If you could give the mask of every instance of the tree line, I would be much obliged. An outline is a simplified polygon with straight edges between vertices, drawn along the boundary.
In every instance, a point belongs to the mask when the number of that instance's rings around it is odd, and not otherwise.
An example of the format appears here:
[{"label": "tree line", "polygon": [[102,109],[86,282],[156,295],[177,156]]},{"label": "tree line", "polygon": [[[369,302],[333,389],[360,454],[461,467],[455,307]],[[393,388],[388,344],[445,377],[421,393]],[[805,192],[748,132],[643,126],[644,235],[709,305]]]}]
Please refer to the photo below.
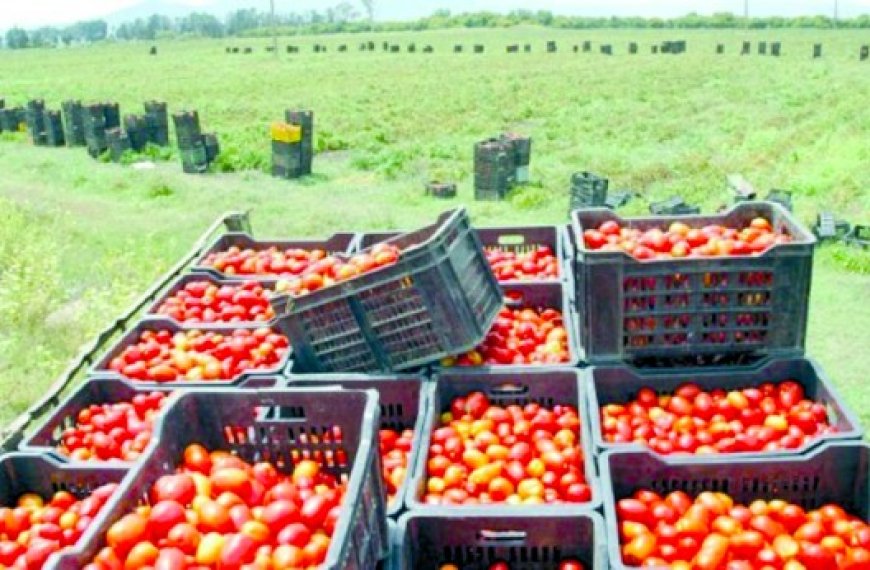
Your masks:
[{"label": "tree line", "polygon": [[702,15],[694,13],[675,18],[610,17],[598,18],[558,15],[548,11],[515,10],[505,14],[486,11],[454,14],[447,10],[438,10],[429,16],[415,20],[391,22],[376,22],[372,20],[373,0],[361,0],[362,11],[347,1],[321,11],[276,14],[274,20],[268,12],[251,8],[233,11],[222,20],[211,14],[196,11],[182,18],[171,18],[157,14],[121,24],[110,35],[107,23],[102,20],[85,21],[61,28],[47,26],[31,30],[12,28],[5,34],[5,47],[16,48],[56,46],[99,41],[109,38],[117,40],[150,40],[179,37],[265,36],[274,34],[293,35],[335,33],[413,31],[453,28],[500,28],[530,24],[563,29],[625,28],[644,29],[708,29],[853,28],[870,28],[870,14],[848,19],[835,20],[827,16],[745,18],[729,13]]}]

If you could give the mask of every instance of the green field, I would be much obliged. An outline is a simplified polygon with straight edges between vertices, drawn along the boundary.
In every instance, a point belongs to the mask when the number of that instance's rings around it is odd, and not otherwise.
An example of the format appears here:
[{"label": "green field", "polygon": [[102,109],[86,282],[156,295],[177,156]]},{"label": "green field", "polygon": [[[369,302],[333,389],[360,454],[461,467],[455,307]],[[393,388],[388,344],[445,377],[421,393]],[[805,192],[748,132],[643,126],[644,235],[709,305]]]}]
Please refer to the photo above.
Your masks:
[{"label": "green field", "polygon": [[[204,129],[218,132],[224,151],[217,167],[226,172],[194,177],[182,174],[178,161],[160,162],[152,171],[96,162],[82,149],[34,148],[20,135],[0,134],[0,392],[0,423],[6,423],[40,395],[74,354],[180,256],[216,216],[229,209],[252,209],[255,231],[262,236],[325,236],[335,231],[409,227],[433,219],[440,209],[466,203],[478,225],[566,222],[568,177],[577,169],[608,174],[613,188],[630,187],[655,200],[678,194],[710,211],[732,200],[724,186],[725,175],[739,171],[764,191],[775,186],[795,191],[797,216],[810,223],[820,208],[832,210],[854,222],[870,222],[870,121],[868,64],[857,61],[862,31],[559,31],[528,27],[504,30],[470,30],[376,35],[282,38],[279,43],[301,45],[301,55],[273,57],[264,51],[269,40],[181,41],[158,43],[159,56],[147,56],[149,44],[110,44],[61,50],[0,51],[0,93],[10,106],[40,96],[54,109],[65,99],[119,100],[123,112],[141,112],[145,99],[167,100],[171,109],[198,108]],[[816,256],[808,352],[823,364],[844,396],[870,426],[864,352],[870,344],[870,255],[841,247],[825,247]],[[508,129],[533,136],[532,184],[515,190],[505,203],[474,203],[471,185],[471,148],[475,141]],[[268,177],[268,122],[280,119],[287,107],[307,107],[316,111],[316,175],[294,183]],[[366,39],[435,46],[435,54],[357,53],[356,44]],[[459,198],[445,202],[423,197],[422,182],[434,178],[459,180]],[[784,57],[737,56],[741,40],[782,40]],[[688,55],[649,55],[649,45],[659,40],[688,39]],[[571,53],[570,47],[587,39],[614,45],[615,56]],[[451,54],[453,43],[487,45],[486,55]],[[507,55],[505,44],[532,43],[535,53]],[[225,55],[224,45],[255,46],[253,55]],[[825,44],[825,58],[813,62],[810,48],[816,40]],[[547,39],[559,40],[559,54],[542,53]],[[328,45],[328,54],[311,54],[314,41]],[[640,43],[640,55],[626,55],[628,41]],[[639,214],[646,206],[637,200],[625,211]],[[715,56],[716,43],[726,44],[726,55]],[[349,43],[350,53],[335,53],[340,43]]]}]

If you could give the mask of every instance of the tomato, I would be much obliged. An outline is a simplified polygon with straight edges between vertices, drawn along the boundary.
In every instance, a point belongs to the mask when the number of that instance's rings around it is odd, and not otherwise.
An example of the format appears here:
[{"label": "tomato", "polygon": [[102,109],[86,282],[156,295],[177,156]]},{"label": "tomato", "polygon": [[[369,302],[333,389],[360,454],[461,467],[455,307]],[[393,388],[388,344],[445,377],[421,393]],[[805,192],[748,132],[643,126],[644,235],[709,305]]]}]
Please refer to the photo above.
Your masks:
[{"label": "tomato", "polygon": [[147,536],[148,519],[138,514],[127,514],[112,525],[109,529],[106,536],[108,546],[119,552],[125,553]]}]

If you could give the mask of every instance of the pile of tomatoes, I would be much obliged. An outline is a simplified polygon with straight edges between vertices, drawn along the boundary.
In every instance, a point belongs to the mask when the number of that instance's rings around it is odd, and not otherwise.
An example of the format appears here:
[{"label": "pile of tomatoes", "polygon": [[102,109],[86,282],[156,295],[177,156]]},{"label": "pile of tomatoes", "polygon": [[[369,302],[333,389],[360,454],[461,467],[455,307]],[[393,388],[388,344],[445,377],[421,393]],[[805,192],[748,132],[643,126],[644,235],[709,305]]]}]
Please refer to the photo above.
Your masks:
[{"label": "pile of tomatoes", "polygon": [[466,505],[487,503],[532,504],[567,502],[579,503],[591,501],[591,489],[584,476],[583,455],[580,445],[580,419],[576,407],[556,404],[551,410],[536,403],[503,407],[492,404],[483,392],[473,392],[464,397],[456,398],[448,411],[441,415],[441,425],[432,432],[428,453],[424,503],[432,505]]},{"label": "pile of tomatoes", "polygon": [[532,308],[514,309],[505,307],[501,309],[492,327],[480,345],[473,350],[458,357],[445,359],[442,364],[446,366],[518,365],[561,364],[570,360],[567,331],[564,325],[562,313],[554,308],[536,309]]},{"label": "pile of tomatoes", "polygon": [[551,280],[558,279],[559,271],[558,260],[550,246],[538,246],[523,252],[508,251],[497,247],[486,247],[485,252],[488,261],[496,277],[500,282],[511,281],[543,280]]},{"label": "pile of tomatoes", "polygon": [[49,556],[75,544],[117,488],[117,484],[106,484],[95,489],[88,497],[80,500],[66,490],[57,491],[47,502],[37,494],[28,493],[20,496],[15,507],[0,506],[0,567],[16,570],[30,570],[42,568]]},{"label": "pile of tomatoes", "polygon": [[[560,562],[557,570],[584,570],[584,565],[578,561],[569,559]],[[489,566],[487,570],[511,570],[511,566],[506,562],[495,562]],[[444,564],[440,566],[439,570],[464,570],[455,564]],[[473,568],[478,568],[478,565],[474,565]]]},{"label": "pile of tomatoes", "polygon": [[589,250],[612,251],[623,251],[639,260],[665,259],[691,257],[739,256],[762,253],[774,245],[792,242],[792,236],[775,232],[767,218],[753,218],[747,227],[731,228],[713,224],[698,228],[693,228],[683,222],[673,222],[664,230],[660,228],[651,228],[645,231],[636,228],[620,226],[618,222],[611,220],[603,222],[597,229],[586,229],[583,234],[585,248]]},{"label": "pile of tomatoes", "polygon": [[347,261],[337,256],[328,256],[313,264],[299,275],[279,281],[276,286],[276,293],[286,293],[293,296],[301,296],[349,279],[374,271],[382,267],[392,265],[397,262],[400,252],[396,246],[384,243],[378,243],[368,250],[352,256]]},{"label": "pile of tomatoes", "polygon": [[746,506],[738,504],[725,493],[702,492],[694,500],[681,490],[663,497],[652,491],[640,490],[633,497],[620,500],[616,505],[623,563],[635,566],[667,566],[674,570],[867,570],[870,566],[870,524],[850,515],[838,506],[830,504],[809,512],[797,505],[781,500],[757,500]]},{"label": "pile of tomatoes", "polygon": [[58,451],[72,459],[81,461],[94,460],[102,461],[116,459],[127,461],[136,461],[151,440],[154,417],[158,414],[166,399],[166,394],[159,392],[137,394],[129,401],[101,404],[94,404],[80,410],[76,417],[76,424],[65,429],[61,436]]},{"label": "pile of tomatoes", "polygon": [[113,523],[105,535],[106,545],[85,570],[111,570],[147,568],[158,570],[205,568],[236,569],[306,569],[316,567],[325,561],[346,490],[345,486],[311,460],[299,460],[290,476],[280,474],[272,463],[264,462],[250,464],[227,452],[211,451],[195,444],[185,448],[183,461],[177,473],[160,477],[150,489],[150,504],[136,508]]},{"label": "pile of tomatoes", "polygon": [[396,500],[398,492],[407,474],[409,457],[413,440],[414,432],[410,429],[405,429],[401,433],[392,429],[382,428],[379,433],[379,443],[382,465],[382,470],[389,502]]},{"label": "pile of tomatoes", "polygon": [[721,453],[775,451],[799,448],[813,438],[837,431],[828,422],[826,406],[806,398],[802,385],[790,380],[778,384],[768,383],[740,390],[715,389],[709,392],[692,383],[681,385],[672,395],[658,395],[653,388],[643,387],[635,399],[626,404],[610,404],[602,406],[600,412],[602,436],[607,443],[643,443],[659,453]]},{"label": "pile of tomatoes", "polygon": [[256,281],[248,281],[238,284],[227,284],[219,285],[204,279],[188,282],[179,290],[163,301],[156,311],[157,314],[172,318],[179,322],[214,323],[262,322],[271,320],[276,315],[269,303],[269,291]]},{"label": "pile of tomatoes", "polygon": [[322,249],[312,249],[292,248],[282,249],[275,246],[259,249],[231,246],[227,250],[210,253],[200,262],[203,266],[212,268],[227,275],[231,275],[283,277],[292,277],[300,275],[314,264],[328,256],[327,252]]},{"label": "pile of tomatoes", "polygon": [[287,337],[268,328],[219,331],[190,330],[174,332],[164,329],[143,331],[136,342],[124,348],[120,354],[111,360],[109,369],[135,381],[165,382],[231,380],[247,370],[273,368],[280,363],[289,350],[289,342]]}]

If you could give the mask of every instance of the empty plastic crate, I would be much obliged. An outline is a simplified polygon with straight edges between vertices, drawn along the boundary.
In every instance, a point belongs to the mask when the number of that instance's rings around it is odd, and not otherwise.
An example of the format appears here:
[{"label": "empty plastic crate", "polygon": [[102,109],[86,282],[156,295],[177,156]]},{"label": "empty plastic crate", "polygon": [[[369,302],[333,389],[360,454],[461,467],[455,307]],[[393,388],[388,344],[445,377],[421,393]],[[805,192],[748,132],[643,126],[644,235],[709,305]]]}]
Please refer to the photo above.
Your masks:
[{"label": "empty plastic crate", "polygon": [[[562,313],[563,325],[567,333],[568,361],[561,363],[534,365],[496,365],[476,367],[472,369],[498,369],[503,367],[532,368],[557,368],[574,367],[581,361],[582,355],[578,335],[575,310],[571,301],[568,286],[562,283],[554,282],[505,282],[500,285],[503,291],[505,307],[513,309],[530,308],[537,310],[542,309],[555,309]],[[457,369],[468,369],[468,367],[457,367]]]},{"label": "empty plastic crate", "polygon": [[[140,321],[126,332],[121,338],[98,359],[89,372],[95,377],[119,376],[108,367],[112,359],[121,354],[126,347],[138,341],[141,334],[147,330],[168,330],[174,333],[185,330],[220,331],[228,332],[238,329],[253,329],[269,326],[276,332],[283,334],[287,334],[270,323],[242,326],[231,323],[225,323],[206,326],[181,326],[172,320],[150,317]],[[252,385],[248,383],[259,378],[277,376],[282,375],[289,364],[292,353],[292,344],[290,348],[276,365],[268,368],[256,369],[249,369],[230,379],[222,379],[210,381],[193,381],[179,380],[167,383],[158,383],[142,381],[134,381],[134,385],[145,387],[191,388]]]},{"label": "empty plastic crate", "polygon": [[[67,461],[72,460],[56,451],[62,440],[62,435],[65,430],[76,425],[79,412],[94,404],[99,405],[130,401],[138,394],[146,394],[154,390],[137,387],[134,383],[117,378],[93,378],[87,380],[73,393],[62,402],[25,440],[19,448],[24,451],[52,453]],[[162,410],[167,410],[170,400],[164,402]],[[169,388],[164,388],[159,391],[169,392]]]},{"label": "empty plastic crate", "polygon": [[[670,216],[624,219],[607,209],[578,210],[572,213],[573,238],[577,246],[575,269],[576,300],[581,328],[580,338],[588,360],[592,363],[703,354],[750,353],[762,355],[793,355],[804,347],[815,237],[779,205],[765,202],[744,202],[719,215],[705,216]],[[754,217],[764,217],[770,221],[775,231],[785,231],[793,237],[792,243],[776,245],[759,255],[701,258],[663,259],[640,261],[623,252],[585,250],[583,230],[599,227],[602,222],[612,220],[624,226],[645,230],[653,227],[666,228],[672,221],[681,221],[693,227],[715,224],[745,227]]]},{"label": "empty plastic crate", "polygon": [[[0,457],[0,507],[14,506],[21,495],[28,493],[36,493],[44,499],[50,499],[53,494],[62,490],[68,491],[79,499],[83,499],[97,488],[110,483],[120,483],[130,471],[122,464],[109,465],[105,464],[64,464],[52,456],[29,453],[10,453]],[[77,550],[90,541],[97,531],[101,521],[108,515],[111,499],[109,499],[71,550]],[[58,567],[60,553],[51,554],[42,570],[51,570]]]},{"label": "empty plastic crate", "polygon": [[[824,404],[828,411],[829,423],[837,429],[837,433],[814,438],[798,449],[775,452],[762,452],[764,456],[801,453],[825,441],[848,439],[861,439],[863,432],[857,417],[836,392],[824,371],[816,361],[808,358],[783,358],[769,360],[754,368],[740,367],[736,369],[723,367],[707,370],[683,371],[660,371],[649,373],[625,366],[594,366],[584,370],[589,390],[588,399],[592,421],[591,432],[597,451],[643,447],[639,445],[608,443],[602,437],[600,418],[600,407],[610,404],[625,404],[635,399],[640,388],[651,387],[661,394],[672,394],[680,385],[690,382],[696,384],[706,391],[717,389],[732,390],[759,386],[767,382],[779,383],[790,379],[801,384],[808,399]],[[755,453],[730,453],[726,457],[738,457],[759,454]]]},{"label": "empty plastic crate", "polygon": [[207,281],[219,287],[223,285],[238,286],[257,280],[267,291],[273,291],[278,279],[263,278],[253,279],[232,278],[218,279],[211,274],[193,273],[187,273],[177,278],[168,286],[163,294],[149,308],[147,312],[149,316],[168,320],[186,328],[190,328],[199,326],[206,327],[217,325],[229,325],[245,327],[250,326],[267,326],[272,319],[268,321],[240,321],[236,322],[224,321],[219,321],[207,323],[202,321],[188,321],[182,322],[157,312],[164,302],[183,289],[188,283],[200,281]]},{"label": "empty plastic crate", "polygon": [[560,561],[568,559],[579,560],[586,570],[604,570],[608,569],[603,518],[596,512],[580,510],[556,514],[535,512],[519,513],[515,510],[495,507],[482,512],[470,513],[442,509],[431,512],[409,512],[401,518],[395,531],[392,560],[392,570],[439,570],[443,564],[451,563],[462,569],[486,569],[494,562],[507,562],[512,570],[558,570]]},{"label": "empty plastic crate", "polygon": [[528,369],[491,372],[466,369],[443,370],[432,379],[434,384],[422,433],[419,453],[410,478],[405,504],[411,510],[437,508],[425,505],[422,501],[427,479],[427,461],[432,432],[440,426],[440,414],[450,410],[451,402],[458,397],[463,397],[474,391],[483,391],[493,404],[501,406],[516,404],[521,406],[534,402],[549,408],[558,404],[576,406],[581,421],[580,436],[580,446],[583,456],[585,477],[592,491],[592,500],[587,503],[561,503],[554,505],[514,506],[503,503],[473,507],[451,507],[462,510],[476,508],[503,508],[523,510],[534,512],[540,509],[547,511],[581,507],[588,509],[595,508],[601,504],[601,495],[593,460],[594,446],[591,439],[584,379],[577,370],[538,370]]},{"label": "empty plastic crate", "polygon": [[371,371],[389,372],[412,369],[437,361],[446,356],[471,349],[481,340],[490,327],[502,305],[500,290],[465,210],[461,208],[443,214],[435,224],[389,240],[402,251],[396,263],[299,297],[276,298],[273,304],[279,317],[281,329],[289,336],[298,370],[306,372]]},{"label": "empty plastic crate", "polygon": [[866,249],[870,247],[870,225],[855,224],[845,236],[844,240],[847,244]]},{"label": "empty plastic crate", "polygon": [[[563,280],[571,274],[570,265],[565,262],[573,257],[573,252],[570,247],[567,229],[563,226],[507,226],[497,227],[474,228],[485,250],[493,249],[520,254],[525,253],[541,246],[549,246],[559,261],[558,279]],[[370,232],[360,234],[356,249],[364,249],[399,235],[399,232]]]},{"label": "empty plastic crate", "polygon": [[322,374],[320,375],[290,375],[287,381],[287,386],[292,388],[311,387],[322,387],[328,385],[337,385],[349,389],[372,389],[378,391],[380,410],[380,429],[392,429],[400,432],[406,429],[414,430],[414,435],[411,451],[408,457],[408,466],[405,479],[392,502],[387,503],[387,516],[396,517],[403,509],[403,503],[411,470],[420,447],[420,442],[431,386],[422,376],[378,376],[355,374]]},{"label": "empty plastic crate", "polygon": [[234,246],[244,249],[264,250],[274,246],[281,250],[292,249],[301,249],[308,250],[321,249],[330,254],[344,254],[350,252],[356,239],[356,234],[347,232],[337,233],[330,237],[322,240],[314,239],[281,239],[259,240],[244,232],[227,232],[217,237],[192,266],[190,271],[210,273],[218,277],[225,277],[255,279],[264,277],[278,278],[274,275],[242,275],[226,274],[204,264],[204,260],[210,254],[225,251]]},{"label": "empty plastic crate", "polygon": [[782,499],[808,509],[818,508],[828,503],[837,503],[849,513],[866,521],[870,519],[870,489],[867,482],[870,469],[870,445],[856,442],[833,442],[814,449],[805,455],[774,458],[736,458],[725,456],[718,460],[681,456],[664,458],[649,451],[612,451],[603,455],[600,461],[608,548],[611,569],[624,570],[630,567],[622,563],[615,505],[618,500],[628,497],[640,489],[649,489],[663,495],[680,489],[693,497],[704,491],[725,492],[736,502],[747,506],[754,500]]},{"label": "empty plastic crate", "polygon": [[593,173],[583,171],[574,173],[571,178],[570,199],[569,211],[579,208],[594,207],[604,206],[607,198],[609,182],[607,178],[601,177]]},{"label": "empty plastic crate", "polygon": [[[141,504],[149,502],[149,489],[162,475],[174,473],[183,459],[184,448],[193,443],[202,444],[206,449],[231,451],[248,462],[270,461],[282,472],[291,472],[297,460],[322,457],[322,468],[347,481],[347,488],[325,563],[319,567],[324,570],[365,570],[373,568],[387,553],[388,542],[384,501],[377,447],[377,397],[374,392],[318,389],[290,390],[238,391],[216,390],[189,392],[179,397],[163,416],[155,433],[159,443],[136,468],[136,475],[127,478],[105,508],[106,512],[87,546],[64,556],[62,568],[79,568],[92,559],[104,544],[105,534],[112,523]],[[327,437],[340,427],[343,439],[339,441]],[[346,461],[341,461],[339,451],[346,455]]]}]

